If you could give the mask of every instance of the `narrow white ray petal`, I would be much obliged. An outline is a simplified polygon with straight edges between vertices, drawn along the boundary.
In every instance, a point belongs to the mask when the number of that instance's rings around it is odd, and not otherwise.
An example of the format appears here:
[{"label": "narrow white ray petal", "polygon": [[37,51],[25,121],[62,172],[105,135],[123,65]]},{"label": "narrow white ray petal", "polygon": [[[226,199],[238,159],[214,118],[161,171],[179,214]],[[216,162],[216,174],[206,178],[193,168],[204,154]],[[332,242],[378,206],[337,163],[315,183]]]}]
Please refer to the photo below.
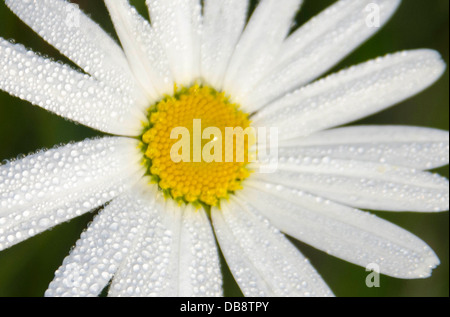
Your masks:
[{"label": "narrow white ray petal", "polygon": [[208,218],[203,210],[195,211],[191,206],[185,209],[170,201],[157,200],[153,206],[141,206],[150,216],[149,220],[141,232],[139,237],[129,255],[121,266],[114,278],[109,295],[116,296],[220,296],[222,292],[221,285],[222,281],[218,256],[214,238]]},{"label": "narrow white ray petal", "polygon": [[255,174],[256,178],[262,179],[300,189],[355,207],[378,210],[397,211],[433,212],[449,210],[449,184],[448,180],[438,175],[418,170],[381,163],[336,159],[332,159],[328,157],[316,158],[300,155],[298,156],[280,156],[277,171],[272,174]]},{"label": "narrow white ray petal", "polygon": [[[121,260],[114,275],[113,281],[109,290],[108,296],[150,296],[148,289],[157,286],[165,285],[166,275],[157,273],[158,267],[164,270],[168,266],[167,257],[169,243],[162,237],[169,238],[167,229],[162,221],[162,217],[164,210],[164,204],[156,200],[158,193],[155,187],[149,187],[148,195],[143,196],[135,189],[130,195],[133,212],[139,212],[142,223],[137,229],[135,239],[130,245],[128,252]],[[159,241],[154,237],[160,237]]]},{"label": "narrow white ray petal", "polygon": [[136,104],[134,99],[118,93],[113,89],[87,75],[74,70],[67,66],[41,57],[20,45],[11,43],[1,38],[0,39],[0,88],[11,94],[71,120],[104,132],[122,135],[138,135],[142,126],[142,122],[146,120],[145,114],[132,105]]},{"label": "narrow white ray petal", "polygon": [[111,279],[135,243],[141,229],[147,226],[147,222],[151,220],[147,209],[142,207],[134,195],[128,192],[121,195],[115,199],[97,215],[78,241],[69,256],[65,258],[63,264],[55,273],[55,277],[46,292],[45,296],[98,296]]},{"label": "narrow white ray petal", "polygon": [[273,100],[317,78],[331,68],[381,28],[389,19],[398,7],[400,0],[341,0],[334,4],[293,33],[284,43],[274,65],[269,72],[251,91],[248,97],[249,102],[253,107],[251,111],[256,110]]},{"label": "narrow white ray petal", "polygon": [[214,208],[211,213],[215,232],[221,249],[232,272],[244,295],[249,296],[330,296],[333,294],[328,287],[309,262],[287,239],[264,218],[251,212],[248,205],[240,200],[239,205],[236,199],[232,198],[230,203],[223,202],[220,210]]},{"label": "narrow white ray petal", "polygon": [[240,0],[210,0],[205,2],[204,7],[203,27],[202,32],[201,63],[201,75],[207,83],[219,90],[221,89],[227,67],[246,22],[248,11],[249,2]]},{"label": "narrow white ray petal", "polygon": [[133,95],[138,92],[125,56],[122,50],[99,25],[94,22],[79,9],[77,5],[61,0],[42,0],[38,1],[16,0],[5,0],[8,7],[36,32],[53,46],[92,76],[125,93]]},{"label": "narrow white ray petal", "polygon": [[156,101],[161,99],[166,94],[172,93],[174,83],[165,51],[155,34],[149,23],[131,6],[127,0],[106,0],[105,3],[109,11],[121,42],[129,61],[132,71],[144,90],[146,91],[150,101]]},{"label": "narrow white ray petal", "polygon": [[405,126],[354,126],[319,132],[306,137],[282,142],[278,151],[283,156],[321,158],[327,157],[331,158],[362,161],[368,161],[421,169],[432,169],[448,164],[449,160],[449,132],[435,129]]},{"label": "narrow white ray petal", "polygon": [[259,81],[264,74],[268,67],[274,60],[279,50],[291,27],[294,18],[303,0],[284,0],[281,4],[279,0],[265,0],[260,2],[251,17],[237,45],[226,73],[223,87],[225,91],[231,95],[234,101],[246,106],[244,97],[248,93],[255,83]]},{"label": "narrow white ray petal", "polygon": [[290,139],[353,121],[383,110],[416,94],[428,87],[441,76],[446,67],[440,56],[437,52],[424,49],[397,53],[370,61],[329,76],[282,98],[258,112],[252,119],[255,126],[273,126],[279,128],[280,139]]},{"label": "narrow white ray petal", "polygon": [[201,6],[199,0],[170,0],[160,1],[146,0],[149,11],[152,26],[156,35],[165,49],[174,78],[177,84],[186,86],[192,84],[200,75],[200,40],[201,18]]},{"label": "narrow white ray petal", "polygon": [[247,201],[258,211],[270,220],[272,224],[284,232],[312,246],[330,254],[355,264],[365,267],[370,264],[375,264],[379,266],[381,273],[399,278],[420,278],[427,277],[431,274],[431,270],[439,264],[439,260],[429,246],[417,237],[405,230],[372,214],[338,204],[307,193],[289,188],[257,182],[249,182],[242,193],[236,194]]},{"label": "narrow white ray petal", "polygon": [[180,240],[178,244],[179,263],[176,265],[179,273],[179,296],[219,296],[223,295],[222,284],[222,278],[217,247],[209,219],[203,209],[196,210],[192,205],[188,205],[185,210],[181,224]]},{"label": "narrow white ray petal", "polygon": [[16,161],[0,166],[0,249],[7,248],[56,225],[87,212],[109,201],[128,188],[141,177],[144,171],[140,166],[140,156],[137,152],[137,141],[121,138],[103,138],[94,140],[89,140],[38,153]]}]

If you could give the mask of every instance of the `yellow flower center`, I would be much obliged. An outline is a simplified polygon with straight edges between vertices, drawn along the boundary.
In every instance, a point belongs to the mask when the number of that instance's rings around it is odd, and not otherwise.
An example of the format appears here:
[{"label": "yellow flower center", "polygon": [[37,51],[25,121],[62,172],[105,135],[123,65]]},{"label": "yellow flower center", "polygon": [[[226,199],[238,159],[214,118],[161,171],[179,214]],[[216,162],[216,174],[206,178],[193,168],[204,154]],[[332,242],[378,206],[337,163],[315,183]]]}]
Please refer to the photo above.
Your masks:
[{"label": "yellow flower center", "polygon": [[249,150],[255,141],[255,137],[250,126],[249,115],[239,110],[239,105],[231,103],[224,93],[220,93],[207,86],[194,85],[188,88],[183,88],[175,92],[173,96],[167,97],[151,107],[148,112],[149,123],[142,136],[143,148],[148,173],[152,179],[166,195],[180,202],[211,206],[217,206],[221,200],[241,188],[241,182],[251,174],[247,166],[250,161]]}]

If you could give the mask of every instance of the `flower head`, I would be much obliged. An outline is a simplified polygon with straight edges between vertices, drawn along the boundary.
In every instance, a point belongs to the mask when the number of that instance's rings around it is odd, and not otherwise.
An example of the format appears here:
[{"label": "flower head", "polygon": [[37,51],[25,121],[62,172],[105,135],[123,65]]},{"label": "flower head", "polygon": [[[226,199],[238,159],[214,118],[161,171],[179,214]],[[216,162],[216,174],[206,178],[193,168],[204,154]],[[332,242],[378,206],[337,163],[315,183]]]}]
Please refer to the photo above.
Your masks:
[{"label": "flower head", "polygon": [[[333,294],[318,272],[287,238],[286,234],[339,258],[364,267],[375,263],[383,274],[399,278],[421,278],[429,276],[440,261],[426,243],[405,230],[360,209],[396,211],[433,212],[449,210],[448,179],[425,171],[448,164],[449,135],[447,131],[407,126],[340,126],[388,108],[431,86],[442,74],[446,67],[437,52],[425,49],[400,52],[361,64],[317,80],[378,29],[369,23],[384,24],[398,8],[399,0],[340,0],[298,29],[291,32],[292,22],[303,1],[299,0],[262,0],[246,22],[250,3],[242,0],[193,0],[147,1],[151,23],[146,20],[125,0],[104,0],[120,40],[121,47],[77,7],[63,0],[5,0],[9,8],[42,37],[80,67],[79,71],[0,38],[0,89],[71,120],[111,135],[54,148],[0,166],[0,249],[4,249],[98,207],[103,206],[56,273],[45,295],[52,296],[97,296],[110,283],[109,296],[218,296],[223,294],[218,245],[243,293],[249,296],[329,296]],[[255,132],[276,127],[279,142],[264,144]],[[265,169],[275,160],[257,160],[266,149],[276,149],[275,169]],[[372,22],[367,10],[374,6],[378,13]]]}]

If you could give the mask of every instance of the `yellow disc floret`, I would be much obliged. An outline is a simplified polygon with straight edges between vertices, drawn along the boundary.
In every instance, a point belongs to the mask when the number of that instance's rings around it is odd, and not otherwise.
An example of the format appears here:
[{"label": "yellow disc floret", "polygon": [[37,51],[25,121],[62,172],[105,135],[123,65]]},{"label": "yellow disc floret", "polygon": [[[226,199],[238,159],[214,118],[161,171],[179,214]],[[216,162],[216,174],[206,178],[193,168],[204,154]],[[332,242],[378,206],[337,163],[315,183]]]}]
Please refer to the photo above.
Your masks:
[{"label": "yellow disc floret", "polygon": [[180,202],[205,204],[209,206],[217,206],[219,201],[240,188],[242,181],[250,175],[247,166],[250,160],[249,149],[254,142],[254,135],[250,127],[250,121],[247,114],[239,110],[239,106],[230,102],[224,93],[220,93],[209,87],[195,85],[191,87],[178,90],[173,96],[167,97],[150,108],[148,113],[149,123],[142,136],[143,147],[148,168],[148,173],[152,178],[167,195]]}]

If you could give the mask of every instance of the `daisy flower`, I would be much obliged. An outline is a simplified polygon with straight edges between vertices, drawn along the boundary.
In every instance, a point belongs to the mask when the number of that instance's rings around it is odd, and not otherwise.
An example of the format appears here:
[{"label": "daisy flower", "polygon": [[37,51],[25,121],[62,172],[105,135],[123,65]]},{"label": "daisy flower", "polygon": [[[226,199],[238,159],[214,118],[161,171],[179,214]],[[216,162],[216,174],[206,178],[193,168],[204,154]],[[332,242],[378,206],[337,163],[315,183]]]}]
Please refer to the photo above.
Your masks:
[{"label": "daisy flower", "polygon": [[[43,151],[0,165],[0,250],[7,248],[80,215],[102,207],[55,274],[46,296],[98,296],[107,285],[109,296],[218,296],[223,295],[219,248],[244,296],[330,296],[334,294],[311,264],[285,236],[292,237],[336,257],[363,267],[375,264],[382,274],[402,279],[427,278],[440,261],[431,248],[415,235],[362,209],[401,212],[435,212],[449,210],[449,184],[445,178],[427,171],[448,164],[449,136],[447,131],[407,126],[342,126],[383,110],[422,91],[439,79],[446,67],[437,51],[422,49],[393,53],[318,79],[385,24],[400,4],[399,0],[340,0],[292,33],[292,23],[303,1],[299,0],[261,0],[247,21],[249,2],[241,0],[147,0],[150,23],[125,0],[104,0],[120,41],[120,45],[74,5],[62,0],[5,0],[8,7],[32,29],[74,63],[76,67],[51,60],[0,37],[0,89],[65,118],[108,135]],[[249,140],[241,147],[232,142],[232,153],[241,151],[246,160],[214,161],[188,153],[193,162],[173,160],[178,134],[173,137],[173,129],[195,133],[197,121],[226,135],[227,128],[277,128],[279,142],[268,147],[277,151],[276,169],[268,173],[261,172],[268,162],[252,162],[254,148]],[[196,146],[223,149],[204,135]],[[188,145],[196,145],[195,137]]]}]

